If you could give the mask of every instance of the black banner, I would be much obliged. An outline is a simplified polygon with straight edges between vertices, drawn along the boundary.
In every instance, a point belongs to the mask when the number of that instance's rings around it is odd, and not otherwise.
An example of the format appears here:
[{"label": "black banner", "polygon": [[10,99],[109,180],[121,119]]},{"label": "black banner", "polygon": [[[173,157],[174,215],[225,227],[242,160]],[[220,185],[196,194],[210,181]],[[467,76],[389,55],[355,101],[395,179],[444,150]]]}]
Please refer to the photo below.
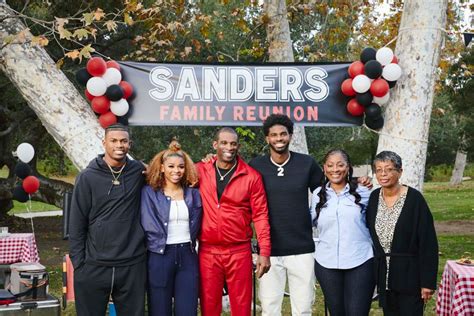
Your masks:
[{"label": "black banner", "polygon": [[242,65],[216,64],[212,65],[200,64],[177,64],[120,62],[124,79],[132,83],[135,91],[128,120],[130,125],[248,125],[259,125],[271,113],[282,113],[288,115],[296,124],[316,126],[350,126],[362,124],[362,117],[352,117],[346,110],[347,98],[340,91],[340,86],[346,76],[349,63],[303,64],[258,64]]}]

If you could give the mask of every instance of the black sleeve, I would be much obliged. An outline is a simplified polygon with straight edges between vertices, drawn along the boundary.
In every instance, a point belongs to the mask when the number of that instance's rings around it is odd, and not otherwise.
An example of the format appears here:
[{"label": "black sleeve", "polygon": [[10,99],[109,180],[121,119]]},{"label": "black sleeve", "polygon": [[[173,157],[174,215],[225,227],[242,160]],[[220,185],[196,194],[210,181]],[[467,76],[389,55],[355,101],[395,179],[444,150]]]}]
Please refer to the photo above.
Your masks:
[{"label": "black sleeve", "polygon": [[70,233],[69,240],[70,257],[75,270],[84,264],[85,258],[85,248],[88,230],[89,218],[89,214],[91,206],[91,190],[89,185],[87,182],[83,173],[78,175],[74,188],[71,205],[71,209],[69,229]]},{"label": "black sleeve", "polygon": [[257,157],[252,158],[249,162],[248,165],[255,169],[256,169],[255,166],[255,164]]},{"label": "black sleeve", "polygon": [[421,287],[435,290],[437,284],[438,260],[438,243],[432,214],[422,194],[418,192],[419,217],[420,216],[418,229],[419,251],[419,255],[420,277]]},{"label": "black sleeve", "polygon": [[322,181],[323,175],[321,168],[318,164],[314,159],[311,159],[312,163],[311,162],[310,175],[310,191],[313,192],[316,188],[320,186]]}]

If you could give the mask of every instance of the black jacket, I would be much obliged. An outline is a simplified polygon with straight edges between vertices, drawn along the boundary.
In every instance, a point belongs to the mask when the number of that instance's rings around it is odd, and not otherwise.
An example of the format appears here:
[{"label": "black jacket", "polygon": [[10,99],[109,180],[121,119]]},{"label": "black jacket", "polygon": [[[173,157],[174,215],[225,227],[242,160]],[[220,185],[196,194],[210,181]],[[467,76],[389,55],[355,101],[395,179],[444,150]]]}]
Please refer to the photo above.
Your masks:
[{"label": "black jacket", "polygon": [[390,255],[390,270],[388,282],[388,288],[392,290],[407,294],[420,295],[421,288],[436,289],[438,264],[438,244],[432,215],[426,202],[421,193],[415,189],[408,187],[406,199],[395,228],[390,254],[385,254],[375,231],[375,222],[378,206],[380,189],[374,190],[370,197],[367,212],[367,221],[374,246],[377,285],[380,296],[382,306],[384,305],[386,282],[386,256]]},{"label": "black jacket", "polygon": [[140,223],[140,208],[141,190],[144,184],[143,165],[139,162],[127,159],[126,165],[119,178],[120,185],[112,185],[112,173],[103,159],[103,155],[99,155],[77,176],[71,204],[69,245],[70,243],[70,256],[75,269],[86,263],[108,266],[117,266],[130,265],[145,259],[145,250],[144,233]]}]

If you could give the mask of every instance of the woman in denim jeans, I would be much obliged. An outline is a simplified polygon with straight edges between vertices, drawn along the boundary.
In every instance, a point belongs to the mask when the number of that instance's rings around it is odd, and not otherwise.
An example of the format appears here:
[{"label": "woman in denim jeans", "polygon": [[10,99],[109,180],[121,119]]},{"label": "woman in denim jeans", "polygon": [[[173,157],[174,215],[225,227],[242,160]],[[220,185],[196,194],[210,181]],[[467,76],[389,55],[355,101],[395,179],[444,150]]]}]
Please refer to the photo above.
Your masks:
[{"label": "woman in denim jeans", "polygon": [[321,187],[317,188],[313,194],[312,209],[313,222],[319,232],[319,239],[315,244],[315,273],[324,294],[326,303],[332,316],[341,316],[345,315],[364,316],[369,313],[375,283],[373,269],[373,254],[372,243],[365,219],[365,210],[370,193],[369,189],[352,181],[352,167],[349,157],[345,151],[338,149],[328,151],[324,159],[323,171],[325,176]]}]

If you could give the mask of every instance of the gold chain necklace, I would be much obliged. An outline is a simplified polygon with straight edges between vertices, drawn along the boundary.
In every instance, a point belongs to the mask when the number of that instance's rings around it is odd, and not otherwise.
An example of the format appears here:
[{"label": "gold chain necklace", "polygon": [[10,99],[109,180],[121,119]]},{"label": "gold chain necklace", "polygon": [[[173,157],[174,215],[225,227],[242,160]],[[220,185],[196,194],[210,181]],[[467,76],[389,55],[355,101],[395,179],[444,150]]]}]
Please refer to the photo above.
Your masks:
[{"label": "gold chain necklace", "polygon": [[120,181],[118,180],[123,171],[125,166],[126,166],[126,162],[118,171],[113,170],[111,166],[110,165],[106,163],[110,170],[113,178],[112,183],[112,184],[117,186],[120,185]]}]

